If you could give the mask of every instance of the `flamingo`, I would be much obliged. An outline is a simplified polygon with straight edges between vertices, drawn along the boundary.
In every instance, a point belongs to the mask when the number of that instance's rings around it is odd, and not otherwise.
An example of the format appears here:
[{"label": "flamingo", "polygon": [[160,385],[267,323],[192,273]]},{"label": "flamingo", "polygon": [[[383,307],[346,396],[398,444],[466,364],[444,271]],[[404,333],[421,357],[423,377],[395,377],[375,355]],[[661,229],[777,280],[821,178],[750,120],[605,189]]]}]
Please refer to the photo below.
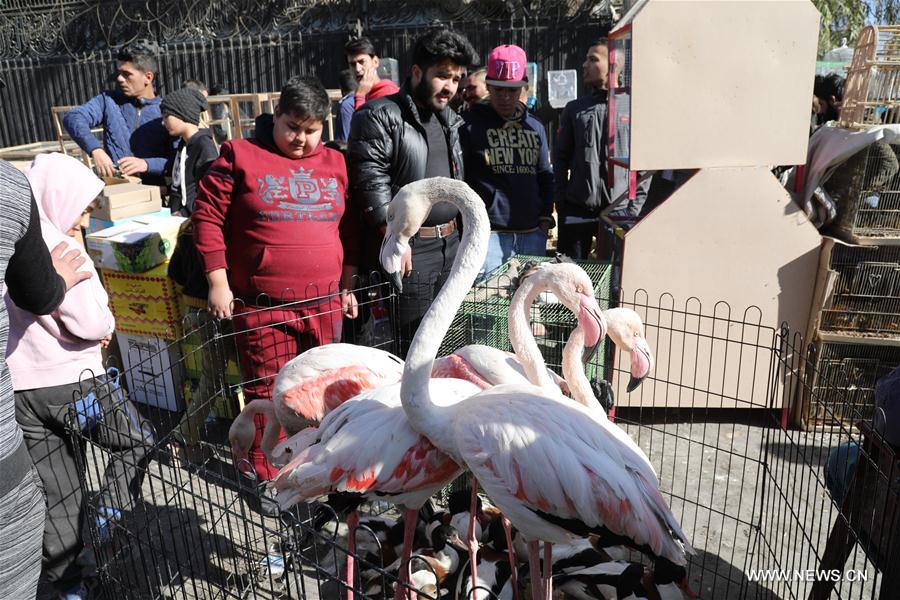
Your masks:
[{"label": "flamingo", "polygon": [[[528,540],[561,543],[593,532],[615,543],[627,543],[660,561],[666,560],[678,566],[686,565],[685,551],[694,551],[659,491],[656,474],[627,435],[596,410],[532,385],[500,385],[450,404],[435,395],[434,381],[428,382],[439,345],[481,264],[472,260],[471,236],[461,247],[448,280],[426,314],[410,346],[400,387],[401,401],[411,427],[424,435],[439,449],[470,470],[500,510]],[[393,281],[399,283],[400,267],[410,239],[424,220],[434,199],[413,193],[406,204],[400,218],[396,218],[396,200],[391,204],[380,262]],[[581,307],[578,312],[594,318],[578,321],[586,346],[596,347],[606,324],[590,288],[576,292],[567,301]],[[483,230],[486,216],[482,203],[462,210],[465,233]],[[590,386],[582,369],[570,369],[579,387]],[[532,577],[533,591],[540,596],[540,584]],[[545,571],[549,577],[550,560],[546,560]],[[536,555],[530,557],[536,573]]]},{"label": "flamingo", "polygon": [[[510,339],[527,381],[548,390],[555,390],[560,382],[567,382],[544,366],[542,357],[532,334],[528,318],[534,300],[548,291],[573,312],[586,309],[579,304],[577,308],[571,305],[574,299],[566,294],[565,288],[579,290],[592,290],[592,282],[585,271],[572,262],[545,262],[536,264],[521,275],[519,285],[510,304]],[[608,335],[615,345],[631,355],[631,377],[626,391],[631,392],[641,384],[653,367],[653,356],[644,334],[643,322],[637,312],[628,308],[620,307],[601,311],[602,319],[597,318],[592,312],[581,316],[592,316],[603,329],[600,338],[604,334]],[[587,406],[595,405],[593,392],[586,398],[577,398],[569,384],[565,383],[567,394]],[[503,383],[522,383],[517,380]],[[592,308],[595,313],[600,309]]]},{"label": "flamingo", "polygon": [[[257,431],[255,417],[262,415],[267,418],[261,442],[261,449],[269,463],[277,467],[283,466],[300,450],[307,447],[315,439],[315,429],[310,427],[298,432],[290,437],[279,442],[283,431],[280,422],[275,416],[275,408],[272,402],[261,399],[250,401],[235,418],[229,429],[228,437],[235,465],[243,472],[250,474],[254,473],[248,461],[248,456]],[[241,467],[246,466],[249,470]]]},{"label": "flamingo", "polygon": [[[493,347],[479,344],[471,344],[462,347],[446,356],[435,359],[432,377],[449,377],[469,380],[483,389],[487,389],[496,385],[511,383],[529,383],[520,358],[516,353],[504,351]],[[548,379],[559,389],[567,390],[564,380],[551,370],[546,368]]]},{"label": "flamingo", "polygon": [[[285,509],[300,501],[315,499],[337,492],[349,492],[359,494],[361,498],[386,500],[404,507],[404,537],[403,556],[396,596],[399,600],[406,582],[408,561],[412,550],[412,539],[420,508],[438,491],[463,472],[458,464],[410,427],[399,401],[400,383],[395,383],[365,392],[345,402],[326,415],[318,429],[316,441],[280,470],[271,484],[275,491],[277,503]],[[479,388],[470,382],[453,379],[439,379],[442,397],[450,401],[479,392]],[[352,589],[355,515],[351,515],[348,549],[347,584]]]},{"label": "flamingo", "polygon": [[[413,533],[419,508],[435,493],[463,472],[458,464],[410,427],[400,400],[400,384],[396,383],[369,390],[349,399],[326,414],[320,425],[316,441],[283,468],[271,483],[280,506],[286,508],[302,500],[316,498],[338,491],[356,492],[363,496],[391,501],[403,507],[405,516],[404,549],[396,598],[400,599],[407,580]],[[458,253],[445,287],[460,285],[460,262],[477,268],[485,258],[488,227],[482,201],[465,183],[444,178],[433,178],[409,184],[400,190],[391,205],[405,203],[423,212],[422,221],[437,198],[456,204],[466,212],[473,213],[472,207],[481,206],[480,218],[464,231],[461,244],[467,250]],[[480,391],[479,387],[467,381],[453,378],[428,379],[423,384],[432,387],[443,403],[452,404]],[[443,303],[443,309],[454,315],[463,298],[459,296],[454,307]],[[348,583],[352,590],[352,547],[348,557]],[[430,197],[430,203],[404,201],[411,197]],[[449,325],[447,320],[442,331],[430,331],[440,341]],[[432,311],[448,294],[442,291],[433,305]],[[474,559],[471,535],[468,548]],[[353,545],[352,523],[349,545]],[[472,285],[474,272],[468,282],[463,285]],[[411,237],[417,229],[405,232]]]},{"label": "flamingo", "polygon": [[603,312],[608,326],[608,334],[618,348],[630,353],[630,379],[625,391],[630,393],[641,384],[653,368],[654,362],[652,353],[644,334],[643,322],[634,310],[623,307],[617,307]]},{"label": "flamingo", "polygon": [[288,433],[295,433],[307,427],[319,424],[326,414],[348,399],[370,389],[399,381],[402,374],[403,361],[389,352],[379,349],[343,343],[335,343],[309,349],[291,360],[280,369],[276,377],[272,396],[276,416]]}]

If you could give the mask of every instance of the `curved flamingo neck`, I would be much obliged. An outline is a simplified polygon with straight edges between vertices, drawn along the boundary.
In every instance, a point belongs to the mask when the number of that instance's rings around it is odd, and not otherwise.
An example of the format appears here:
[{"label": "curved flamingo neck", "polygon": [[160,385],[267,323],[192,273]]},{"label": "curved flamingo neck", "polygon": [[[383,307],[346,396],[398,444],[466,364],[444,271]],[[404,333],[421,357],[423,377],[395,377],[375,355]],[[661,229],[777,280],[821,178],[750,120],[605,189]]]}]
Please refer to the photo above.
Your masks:
[{"label": "curved flamingo neck", "polygon": [[440,449],[448,452],[453,446],[453,440],[441,436],[451,436],[443,411],[434,402],[430,395],[429,386],[434,361],[444,337],[457,311],[482,267],[486,256],[489,225],[486,210],[480,197],[468,188],[465,193],[437,198],[428,197],[427,201],[432,205],[440,201],[450,202],[460,210],[464,227],[462,239],[449,276],[423,318],[409,348],[404,368],[400,391],[402,404],[413,429],[425,435]]},{"label": "curved flamingo neck", "polygon": [[258,399],[250,402],[241,414],[247,413],[247,417],[252,425],[256,415],[262,415],[266,416],[266,424],[261,441],[260,448],[267,457],[271,456],[271,452],[278,443],[281,433],[281,426],[280,421],[276,418],[274,403],[267,400]]},{"label": "curved flamingo neck", "polygon": [[511,345],[530,382],[545,389],[558,389],[550,377],[530,326],[530,310],[538,295],[550,287],[542,282],[539,274],[535,274],[524,279],[514,294],[510,304],[509,332]]},{"label": "curved flamingo neck", "polygon": [[562,364],[563,375],[575,400],[589,409],[597,412],[606,416],[606,412],[596,399],[585,372],[581,358],[584,347],[584,335],[580,324],[571,333],[564,348]]}]

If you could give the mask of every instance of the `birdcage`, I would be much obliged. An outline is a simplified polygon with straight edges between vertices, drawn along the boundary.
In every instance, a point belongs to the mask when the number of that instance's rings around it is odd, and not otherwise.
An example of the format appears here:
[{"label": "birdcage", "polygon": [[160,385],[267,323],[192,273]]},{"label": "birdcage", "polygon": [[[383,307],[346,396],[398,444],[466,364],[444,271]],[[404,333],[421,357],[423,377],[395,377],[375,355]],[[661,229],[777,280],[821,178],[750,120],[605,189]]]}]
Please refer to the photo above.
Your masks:
[{"label": "birdcage", "polygon": [[871,421],[875,407],[875,383],[900,364],[900,347],[853,343],[820,341],[812,346],[808,355],[812,366],[809,392],[810,397],[804,402],[806,427],[822,427],[853,426],[860,422]]},{"label": "birdcage", "polygon": [[836,245],[830,257],[830,271],[834,276],[831,297],[827,305],[821,312],[818,329],[820,338],[826,341],[852,341],[853,337],[865,337],[900,343],[900,246],[872,246],[852,247]]},{"label": "birdcage", "polygon": [[[484,277],[481,282],[474,285],[462,304],[442,344],[441,353],[445,355],[466,344],[483,344],[508,351],[512,350],[509,334],[509,309],[516,279],[523,265],[531,261],[544,262],[551,260],[547,257],[517,255]],[[545,361],[549,367],[561,374],[562,352],[568,333],[575,325],[574,316],[554,298],[544,295],[531,308],[535,336]],[[590,261],[575,261],[590,277],[602,308],[609,308],[612,264]],[[603,365],[606,349],[600,349],[596,358],[589,366],[589,377],[595,376],[597,365]]]},{"label": "birdcage", "polygon": [[[761,324],[758,311],[748,311],[739,319],[704,313],[695,302],[677,306],[669,297],[652,303],[641,297],[620,303],[639,312],[657,365],[649,377],[679,405],[678,409],[645,408],[639,400],[617,411],[616,421],[646,453],[659,476],[660,489],[697,551],[687,564],[690,585],[702,599],[849,598],[897,597],[890,560],[873,540],[871,520],[850,519],[851,509],[829,495],[825,471],[828,452],[842,444],[867,442],[848,427],[806,432],[783,428],[781,416],[794,397],[817,381],[810,411],[836,410],[852,401],[847,387],[831,387],[831,377],[812,378],[803,342],[796,335]],[[319,506],[266,515],[265,494],[255,483],[238,473],[225,437],[229,422],[211,411],[216,403],[260,382],[243,372],[236,383],[224,366],[229,346],[238,346],[255,325],[244,320],[226,332],[216,320],[185,327],[204,329],[194,350],[207,360],[208,394],[196,394],[185,410],[178,413],[138,404],[145,424],[153,426],[154,436],[124,452],[107,449],[98,434],[113,426],[114,419],[105,419],[86,432],[78,427],[74,413],[69,425],[77,447],[82,447],[80,481],[86,497],[83,512],[97,564],[97,579],[92,597],[108,599],[266,598],[339,599],[349,590],[343,568],[348,546],[334,525],[318,526]],[[257,316],[286,330],[331,312],[313,309],[292,317],[296,304],[274,303],[256,308]],[[367,311],[385,308],[395,317],[395,297],[382,285],[373,285],[357,294]],[[858,458],[859,471],[865,471],[866,490],[885,488],[892,475],[865,467],[880,464],[865,451]],[[749,373],[749,381],[765,381],[764,385],[723,386],[724,377],[707,375],[702,366],[714,364],[725,373]],[[124,466],[133,473],[127,490],[120,490],[105,474]],[[389,349],[399,347],[399,338],[377,338],[358,329],[357,338]],[[358,568],[375,569],[388,583],[380,588],[389,594],[392,575],[356,555]],[[806,572],[828,566],[841,576],[818,581]],[[382,598],[367,592],[355,576],[353,588],[357,599]],[[452,330],[443,343],[446,350],[467,342]],[[828,529],[849,522],[849,533],[838,540]],[[168,366],[190,379],[183,356]],[[160,349],[171,354],[185,345],[180,339]],[[138,371],[155,358],[150,354],[128,368]],[[537,326],[552,312],[537,311],[531,314]],[[610,352],[607,360],[618,369],[620,355]],[[562,328],[546,328],[554,337],[569,333]],[[882,508],[878,522],[892,523],[887,512]],[[850,497],[862,486],[849,479]],[[722,412],[724,398],[737,408]],[[619,398],[626,394],[623,385],[614,387]],[[276,360],[291,358],[279,350]]]},{"label": "birdcage", "polygon": [[863,244],[900,244],[900,145],[891,145],[881,139],[859,152],[837,167],[823,186],[836,202],[837,216],[825,231],[852,243]]},{"label": "birdcage", "polygon": [[841,127],[863,129],[878,125],[895,124],[900,123],[900,25],[878,25],[865,27],[860,33],[845,84],[839,122]]}]

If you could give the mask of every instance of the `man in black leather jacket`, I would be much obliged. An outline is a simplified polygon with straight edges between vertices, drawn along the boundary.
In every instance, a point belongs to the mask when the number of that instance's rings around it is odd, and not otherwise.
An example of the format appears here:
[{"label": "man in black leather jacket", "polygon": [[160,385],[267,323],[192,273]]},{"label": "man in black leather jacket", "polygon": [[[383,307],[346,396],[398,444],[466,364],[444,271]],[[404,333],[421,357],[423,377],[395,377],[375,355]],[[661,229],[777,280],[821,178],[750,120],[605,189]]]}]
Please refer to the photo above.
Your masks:
[{"label": "man in black leather jacket", "polygon": [[[388,204],[401,186],[425,178],[439,176],[463,179],[463,161],[458,132],[463,120],[447,106],[467,68],[477,62],[476,54],[466,37],[446,29],[430,31],[418,38],[413,47],[410,77],[398,93],[368,102],[354,114],[351,124],[348,152],[350,190],[356,204],[361,207],[365,221],[366,249],[364,256],[377,260],[378,250],[384,231]],[[419,322],[449,274],[459,244],[458,211],[448,203],[436,204],[421,229],[411,240],[413,272],[405,277],[399,303],[401,351],[404,355]]]}]

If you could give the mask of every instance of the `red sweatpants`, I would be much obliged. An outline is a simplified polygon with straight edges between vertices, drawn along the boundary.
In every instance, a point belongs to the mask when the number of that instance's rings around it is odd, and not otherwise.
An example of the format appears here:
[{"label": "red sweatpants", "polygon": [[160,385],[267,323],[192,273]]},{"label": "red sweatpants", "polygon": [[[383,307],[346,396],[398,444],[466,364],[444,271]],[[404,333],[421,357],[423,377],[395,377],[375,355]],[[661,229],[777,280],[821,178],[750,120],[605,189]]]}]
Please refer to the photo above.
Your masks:
[{"label": "red sweatpants", "polygon": [[[258,398],[271,401],[275,377],[282,366],[299,354],[313,347],[336,342],[340,340],[342,319],[339,296],[309,307],[293,306],[289,308],[249,306],[236,307],[234,317],[236,341],[242,373],[244,398],[247,403]],[[255,418],[257,433],[248,456],[259,478],[264,481],[272,480],[278,471],[268,463],[260,448],[262,436],[266,423],[265,415],[257,415]]]}]

